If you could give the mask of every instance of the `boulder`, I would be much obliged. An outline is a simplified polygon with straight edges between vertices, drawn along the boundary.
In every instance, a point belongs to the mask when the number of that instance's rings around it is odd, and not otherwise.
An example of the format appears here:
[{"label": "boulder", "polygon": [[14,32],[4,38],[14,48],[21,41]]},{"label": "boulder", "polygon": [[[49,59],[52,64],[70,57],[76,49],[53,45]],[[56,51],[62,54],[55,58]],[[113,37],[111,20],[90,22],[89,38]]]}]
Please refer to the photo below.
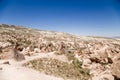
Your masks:
[{"label": "boulder", "polygon": [[25,58],[23,54],[19,52],[15,49],[13,49],[14,58],[16,61],[20,61],[25,60]]},{"label": "boulder", "polygon": [[25,60],[25,59],[24,55],[17,50],[17,49],[10,47],[5,50],[7,51],[4,51],[2,55],[0,57],[2,59],[15,59],[17,61]]},{"label": "boulder", "polygon": [[113,75],[120,79],[120,61],[116,61],[116,62],[112,64],[112,69],[111,70]]},{"label": "boulder", "polygon": [[0,67],[0,70],[2,70],[4,69]]},{"label": "boulder", "polygon": [[3,61],[3,64],[7,64],[10,65],[9,61],[5,61],[4,63]]}]

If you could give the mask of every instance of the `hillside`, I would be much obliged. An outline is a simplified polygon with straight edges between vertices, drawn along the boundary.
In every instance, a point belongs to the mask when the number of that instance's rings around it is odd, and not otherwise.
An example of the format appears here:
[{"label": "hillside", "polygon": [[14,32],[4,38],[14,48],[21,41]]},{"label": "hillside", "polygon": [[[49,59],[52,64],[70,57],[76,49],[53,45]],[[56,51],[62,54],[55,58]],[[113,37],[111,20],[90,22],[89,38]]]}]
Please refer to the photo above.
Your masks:
[{"label": "hillside", "polygon": [[[7,70],[9,68],[10,68],[9,72],[17,72],[16,68],[20,68],[20,72],[18,74],[24,73],[26,76],[21,75],[19,78],[21,80],[32,80],[28,78],[30,75],[34,75],[34,80],[86,80],[119,80],[120,78],[120,40],[111,38],[100,37],[96,37],[88,36],[90,37],[84,36],[80,36],[66,33],[51,31],[39,30],[28,28],[13,25],[9,25],[3,24],[1,25],[0,26],[0,69],[0,75],[4,75],[8,75]],[[2,76],[1,78],[0,76],[0,80],[13,80],[13,79],[7,78],[7,79]],[[41,79],[43,74],[45,78]],[[16,75],[10,75],[14,77]],[[17,80],[18,80],[18,78],[14,79]],[[27,79],[22,79],[25,78]],[[6,70],[6,74],[5,73]]]}]

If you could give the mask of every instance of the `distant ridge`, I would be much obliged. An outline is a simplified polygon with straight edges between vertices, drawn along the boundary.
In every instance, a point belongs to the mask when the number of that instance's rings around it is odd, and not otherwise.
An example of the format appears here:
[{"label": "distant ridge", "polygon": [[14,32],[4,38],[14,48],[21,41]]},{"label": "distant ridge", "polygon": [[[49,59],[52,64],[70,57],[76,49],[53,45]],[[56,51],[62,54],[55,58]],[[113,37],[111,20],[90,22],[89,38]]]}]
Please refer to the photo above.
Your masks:
[{"label": "distant ridge", "polygon": [[120,36],[114,36],[116,37],[112,37],[115,38],[120,38]]}]

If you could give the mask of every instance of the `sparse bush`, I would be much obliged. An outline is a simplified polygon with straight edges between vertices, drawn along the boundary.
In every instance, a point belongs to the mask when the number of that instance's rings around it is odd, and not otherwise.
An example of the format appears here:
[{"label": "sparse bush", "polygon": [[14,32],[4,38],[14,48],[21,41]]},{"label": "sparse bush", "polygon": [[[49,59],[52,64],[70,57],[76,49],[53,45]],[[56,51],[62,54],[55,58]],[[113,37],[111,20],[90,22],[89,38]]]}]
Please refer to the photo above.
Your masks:
[{"label": "sparse bush", "polygon": [[89,76],[90,78],[89,72],[87,72],[87,69],[83,69],[82,70],[81,65],[77,64],[79,62],[75,62],[75,64],[69,64],[66,62],[62,62],[56,59],[46,58],[39,58],[41,59],[34,60],[29,62],[23,65],[26,66],[32,65],[33,66],[29,67],[37,70],[41,72],[43,72],[50,75],[54,75],[60,77],[62,77],[66,80],[68,79],[73,80],[88,80]]},{"label": "sparse bush", "polygon": [[74,53],[70,51],[68,51],[66,55],[69,61],[72,60],[74,60]]},{"label": "sparse bush", "polygon": [[68,60],[71,61],[72,59],[73,62],[72,63],[77,69],[80,73],[87,76],[88,74],[90,77],[90,73],[89,75],[90,71],[91,70],[85,69],[84,69],[81,67],[83,63],[78,60],[78,59],[74,57],[74,53],[70,51],[68,51],[67,56]]}]

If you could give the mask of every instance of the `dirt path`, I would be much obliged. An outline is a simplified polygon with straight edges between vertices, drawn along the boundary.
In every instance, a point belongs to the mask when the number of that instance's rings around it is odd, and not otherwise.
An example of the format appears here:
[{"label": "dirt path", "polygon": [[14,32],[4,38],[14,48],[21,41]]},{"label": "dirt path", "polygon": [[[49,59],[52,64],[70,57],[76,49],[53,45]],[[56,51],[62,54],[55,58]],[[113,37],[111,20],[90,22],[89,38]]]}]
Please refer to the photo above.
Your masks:
[{"label": "dirt path", "polygon": [[1,70],[0,71],[0,80],[64,80],[62,78],[58,78],[50,75],[47,75],[43,73],[41,73],[32,69],[26,68],[21,66],[22,64],[28,61],[38,58],[46,57],[51,56],[52,58],[53,53],[49,53],[51,54],[42,54],[30,57],[26,57],[26,60],[21,62],[17,62],[13,60],[7,60],[8,61],[10,62],[10,65],[6,64],[1,64],[5,61],[7,61],[5,60],[1,60],[0,63],[0,68],[4,68]]},{"label": "dirt path", "polygon": [[46,75],[42,73],[40,73],[34,70],[22,67],[18,67],[9,65],[4,65],[2,66],[3,68],[4,69],[0,71],[0,80],[63,80],[63,79],[52,76]]}]

